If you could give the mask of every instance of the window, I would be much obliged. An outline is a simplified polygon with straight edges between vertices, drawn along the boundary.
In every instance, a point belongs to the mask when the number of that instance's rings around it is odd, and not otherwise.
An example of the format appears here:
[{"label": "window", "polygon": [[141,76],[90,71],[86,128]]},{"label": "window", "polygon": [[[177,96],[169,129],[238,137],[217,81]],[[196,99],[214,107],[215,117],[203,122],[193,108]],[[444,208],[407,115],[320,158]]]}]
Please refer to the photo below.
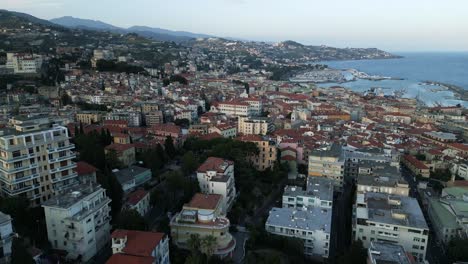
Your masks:
[{"label": "window", "polygon": [[419,249],[419,246],[417,245],[413,245],[412,248],[415,249]]}]

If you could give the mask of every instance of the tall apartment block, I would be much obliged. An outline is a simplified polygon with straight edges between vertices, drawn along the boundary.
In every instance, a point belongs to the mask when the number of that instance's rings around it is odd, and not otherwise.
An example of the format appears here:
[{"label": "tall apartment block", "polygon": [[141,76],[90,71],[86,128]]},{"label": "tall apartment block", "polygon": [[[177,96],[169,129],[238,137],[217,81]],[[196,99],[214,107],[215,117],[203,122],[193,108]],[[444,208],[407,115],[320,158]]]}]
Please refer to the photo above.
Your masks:
[{"label": "tall apartment block", "polygon": [[51,198],[53,196],[65,190],[77,182],[76,164],[71,160],[76,157],[72,150],[75,146],[70,143],[67,128],[60,126],[54,126],[51,128],[41,129],[38,124],[30,123],[25,123],[11,128],[6,128],[0,129],[0,174],[1,190],[0,192],[3,197],[26,197],[31,200],[31,206],[37,206]]},{"label": "tall apartment block", "polygon": [[110,240],[110,204],[111,200],[106,196],[106,191],[99,185],[91,183],[77,185],[70,189],[65,193],[56,196],[46,202],[42,206],[44,209],[46,221],[48,239],[54,249],[64,250],[68,252],[70,258],[75,259],[80,259],[84,262],[86,262],[99,252]]},{"label": "tall apartment block", "polygon": [[417,200],[414,198],[398,195],[393,195],[385,193],[377,193],[369,192],[367,193],[358,193],[357,196],[353,214],[353,233],[355,240],[362,240],[364,248],[369,248],[372,242],[385,242],[394,243],[400,245],[417,260],[421,262],[425,260],[428,241],[429,229],[423,214]]}]

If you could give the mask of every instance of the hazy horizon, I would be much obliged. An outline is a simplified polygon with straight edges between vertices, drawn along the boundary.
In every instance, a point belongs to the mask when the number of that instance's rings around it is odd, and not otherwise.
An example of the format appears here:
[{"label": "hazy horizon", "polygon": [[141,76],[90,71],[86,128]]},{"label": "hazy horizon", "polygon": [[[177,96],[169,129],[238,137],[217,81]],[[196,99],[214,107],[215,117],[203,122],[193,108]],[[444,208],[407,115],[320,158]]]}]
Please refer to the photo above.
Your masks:
[{"label": "hazy horizon", "polygon": [[91,1],[87,0],[76,1],[70,0],[3,0],[2,8],[9,10],[27,13],[40,18],[49,19],[65,16],[96,20],[124,28],[136,25],[153,27],[249,40],[273,42],[291,40],[310,45],[323,45],[339,47],[373,47],[393,52],[468,52],[468,16],[464,13],[468,8],[468,1],[454,0],[449,3],[435,0],[419,0],[409,1],[397,0],[387,3],[368,0],[344,1],[334,0],[323,2],[308,0],[295,0],[289,1],[269,0],[202,0],[198,1],[182,0],[174,0],[169,2],[158,0],[136,0],[132,1],[110,0]]}]

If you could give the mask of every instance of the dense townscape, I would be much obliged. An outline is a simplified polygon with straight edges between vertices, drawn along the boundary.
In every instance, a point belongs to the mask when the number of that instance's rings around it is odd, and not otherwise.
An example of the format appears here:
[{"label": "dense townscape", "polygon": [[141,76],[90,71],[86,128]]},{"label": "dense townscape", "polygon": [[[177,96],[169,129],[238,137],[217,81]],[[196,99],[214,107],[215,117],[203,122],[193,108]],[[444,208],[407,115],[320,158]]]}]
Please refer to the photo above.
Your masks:
[{"label": "dense townscape", "polygon": [[[323,88],[319,82],[340,79],[336,72],[325,65],[308,63],[328,60],[394,58],[392,54],[375,49],[341,49],[323,46],[306,46],[289,40],[275,44],[222,39],[214,37],[191,39],[182,42],[164,41],[132,32],[69,28],[23,14],[0,10],[0,259],[0,263],[159,263],[454,263],[468,260],[468,111],[461,106],[426,106],[418,100],[369,92],[357,93],[339,86]],[[357,72],[363,78],[382,78]],[[300,81],[312,76],[317,82]]]}]

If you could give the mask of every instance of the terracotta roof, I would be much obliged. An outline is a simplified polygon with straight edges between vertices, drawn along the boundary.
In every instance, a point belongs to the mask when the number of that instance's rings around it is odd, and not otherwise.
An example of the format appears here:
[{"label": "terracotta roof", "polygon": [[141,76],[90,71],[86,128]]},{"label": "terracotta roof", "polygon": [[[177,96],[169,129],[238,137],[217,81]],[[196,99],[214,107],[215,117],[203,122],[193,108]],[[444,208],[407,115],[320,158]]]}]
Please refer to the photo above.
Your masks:
[{"label": "terracotta roof", "polygon": [[409,155],[405,155],[404,158],[413,165],[417,168],[420,169],[428,169],[428,168],[425,164],[414,157],[415,156]]},{"label": "terracotta roof", "polygon": [[291,155],[285,155],[287,156],[283,156],[282,155],[281,160],[292,161],[296,160],[296,158]]},{"label": "terracotta roof", "polygon": [[201,165],[200,165],[197,171],[198,172],[216,171],[222,173],[224,172],[226,168],[223,168],[224,163],[225,164],[232,165],[234,164],[233,161],[225,160],[221,158],[215,157],[210,157]]},{"label": "terracotta roof", "polygon": [[105,149],[110,150],[115,150],[117,152],[121,152],[135,147],[134,146],[133,144],[114,144],[113,142],[113,144],[106,146]]},{"label": "terracotta roof", "polygon": [[450,145],[450,146],[456,149],[458,149],[464,151],[468,151],[468,144],[457,143],[453,143],[451,144]]},{"label": "terracotta roof", "polygon": [[134,205],[138,204],[142,199],[148,195],[148,192],[143,189],[139,189],[133,192],[128,195],[127,203]]},{"label": "terracotta roof", "polygon": [[80,162],[76,162],[76,167],[75,171],[76,171],[78,175],[85,175],[93,173],[97,171],[97,169],[93,166],[88,163],[83,161],[78,161]]},{"label": "terracotta roof", "polygon": [[155,258],[150,256],[137,256],[121,254],[114,254],[107,260],[106,264],[152,264]]},{"label": "terracotta roof", "polygon": [[222,198],[222,196],[218,194],[207,194],[197,193],[192,197],[191,201],[185,206],[201,209],[213,210],[217,208]]},{"label": "terracotta roof", "polygon": [[205,135],[200,136],[199,139],[202,140],[209,140],[217,138],[222,138],[222,135],[216,132],[211,132],[213,133],[209,133]]},{"label": "terracotta roof", "polygon": [[146,231],[124,230],[120,229],[116,229],[112,234],[112,238],[122,238],[126,237],[127,241],[123,249],[123,253],[138,256],[151,256],[152,251],[155,249],[160,242],[166,235],[163,233]]},{"label": "terracotta roof", "polygon": [[242,141],[263,141],[263,138],[261,136],[257,135],[250,134],[248,135],[244,135],[237,137],[237,140]]},{"label": "terracotta roof", "polygon": [[159,131],[167,132],[172,133],[180,134],[181,132],[181,128],[178,126],[174,124],[155,124],[151,126],[150,129],[153,133],[157,133]]}]

